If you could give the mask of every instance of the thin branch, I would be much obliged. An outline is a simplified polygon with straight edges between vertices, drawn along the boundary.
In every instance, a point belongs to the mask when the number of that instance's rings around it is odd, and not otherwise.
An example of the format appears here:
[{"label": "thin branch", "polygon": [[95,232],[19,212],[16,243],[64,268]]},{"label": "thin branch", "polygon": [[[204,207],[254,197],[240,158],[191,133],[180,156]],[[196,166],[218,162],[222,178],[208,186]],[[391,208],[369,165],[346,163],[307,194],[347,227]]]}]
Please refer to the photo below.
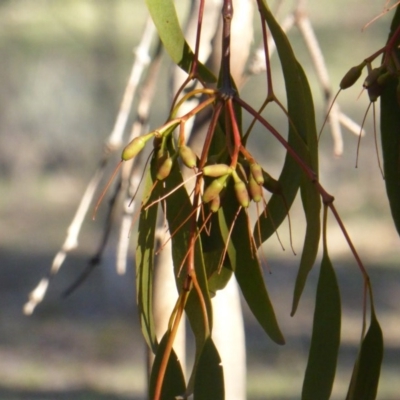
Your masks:
[{"label": "thin branch", "polygon": [[24,305],[23,312],[27,315],[31,315],[38,304],[43,300],[52,277],[57,274],[69,252],[77,247],[79,234],[93,197],[102,178],[109,159],[112,153],[117,149],[121,142],[122,135],[127,121],[127,109],[129,111],[136,90],[137,84],[144,70],[150,47],[151,41],[155,30],[151,26],[153,22],[147,22],[145,32],[137,49],[131,75],[129,79],[121,105],[120,111],[117,117],[114,128],[105,144],[103,156],[83,195],[75,215],[67,231],[67,235],[63,244],[53,260],[52,265],[50,270],[33,291],[29,295],[29,301]]}]

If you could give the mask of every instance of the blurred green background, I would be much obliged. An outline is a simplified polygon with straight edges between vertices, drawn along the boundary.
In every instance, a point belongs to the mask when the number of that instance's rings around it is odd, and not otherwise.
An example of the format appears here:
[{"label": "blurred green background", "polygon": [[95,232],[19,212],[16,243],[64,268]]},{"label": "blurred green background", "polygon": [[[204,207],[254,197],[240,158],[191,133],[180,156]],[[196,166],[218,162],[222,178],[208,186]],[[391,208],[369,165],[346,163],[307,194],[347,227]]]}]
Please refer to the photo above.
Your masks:
[{"label": "blurred green background", "polygon": [[[105,140],[112,129],[133,60],[133,54],[146,18],[144,2],[140,0],[2,0],[0,4],[0,349],[0,399],[144,399],[146,386],[145,351],[138,324],[135,302],[133,267],[125,276],[118,276],[114,269],[115,237],[111,241],[103,262],[70,298],[61,300],[61,293],[83,269],[98,245],[102,220],[85,222],[78,249],[70,256],[51,286],[47,297],[31,317],[22,316],[22,308],[29,293],[48,270],[54,255],[63,241],[65,232],[83,191],[95,168]],[[321,181],[336,198],[336,205],[371,275],[379,319],[383,328],[386,348],[378,399],[398,399],[400,391],[400,265],[399,238],[393,227],[375,154],[371,112],[366,121],[367,136],[361,142],[359,167],[354,169],[358,138],[344,130],[345,152],[339,159],[333,157],[329,129],[325,129],[321,142]],[[244,305],[248,354],[248,399],[298,399],[308,350],[318,267],[312,272],[297,314],[294,318],[289,317],[296,264],[300,258],[289,251],[282,252],[275,240],[264,247],[272,273],[266,279],[288,345],[276,347],[262,332]],[[325,55],[334,89],[345,72],[384,44],[391,16],[384,17],[362,33],[361,27],[382,10],[384,2],[342,0],[333,2],[309,0],[310,17]],[[342,336],[343,341],[333,399],[343,399],[359,341],[361,323],[362,279],[333,220],[329,232],[329,249],[338,274],[344,308]],[[282,152],[263,132],[256,132],[252,141],[255,155],[276,175]],[[324,117],[323,96],[315,81],[315,74],[299,33],[294,29],[289,35],[299,59],[304,63],[313,89],[319,125]],[[358,99],[361,85],[342,94],[338,100],[342,109],[360,124],[368,103],[365,95]],[[170,67],[166,57],[156,102],[152,106],[152,119],[154,126],[166,117],[168,108],[167,73]],[[263,101],[264,75],[249,81],[242,95],[256,107]],[[292,212],[296,250],[301,250],[303,223],[299,203]],[[285,126],[283,117],[270,111],[265,114],[278,126]],[[288,248],[287,229],[285,225],[279,230]],[[186,2],[178,0],[180,11],[184,13]],[[276,92],[284,100],[284,93],[277,83]]]}]

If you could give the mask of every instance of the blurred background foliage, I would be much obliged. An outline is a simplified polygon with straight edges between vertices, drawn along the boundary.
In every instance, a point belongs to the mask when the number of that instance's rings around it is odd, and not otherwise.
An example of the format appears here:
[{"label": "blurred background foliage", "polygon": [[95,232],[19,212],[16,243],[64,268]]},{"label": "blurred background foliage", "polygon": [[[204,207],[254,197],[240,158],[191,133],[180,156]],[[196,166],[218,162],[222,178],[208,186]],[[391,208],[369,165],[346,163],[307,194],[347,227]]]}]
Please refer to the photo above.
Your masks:
[{"label": "blurred background foliage", "polygon": [[[87,221],[79,247],[54,281],[45,301],[31,318],[23,317],[21,310],[29,292],[48,269],[52,258],[64,238],[64,234],[83,190],[95,167],[105,140],[112,129],[132,63],[134,50],[145,22],[145,6],[143,0],[1,0],[0,5],[0,365],[0,399],[142,399],[145,386],[144,349],[137,322],[132,269],[125,277],[117,276],[113,269],[114,254],[111,242],[106,259],[85,285],[67,300],[60,300],[60,294],[84,267],[99,238],[99,222]],[[339,160],[332,156],[332,141],[326,128],[321,143],[321,180],[336,199],[336,204],[370,272],[378,306],[378,315],[384,331],[386,348],[379,399],[396,399],[400,390],[397,377],[400,371],[400,300],[399,239],[391,221],[382,179],[376,161],[371,114],[365,123],[368,133],[361,143],[359,167],[355,169],[357,137],[345,132],[345,153]],[[249,398],[296,399],[300,389],[308,345],[315,286],[309,283],[295,319],[289,317],[295,258],[289,251],[282,253],[278,244],[267,244],[266,253],[273,273],[269,288],[277,304],[277,313],[289,316],[281,324],[289,343],[282,350],[269,342],[250,317],[246,318],[249,378]],[[352,0],[322,1],[309,0],[309,13],[327,63],[334,89],[345,72],[386,43],[391,14],[382,18],[362,33],[362,26],[381,11],[384,2]],[[360,333],[353,326],[359,326],[359,307],[362,282],[338,229],[334,224],[330,230],[330,252],[338,272],[345,308],[342,336],[348,344],[339,361],[338,381],[333,394],[339,398],[345,389]],[[305,66],[313,89],[319,125],[324,117],[323,95],[314,80],[315,75],[300,35],[295,29],[289,35],[296,53]],[[261,132],[252,141],[256,158],[263,159],[272,173],[280,160],[281,150]],[[152,123],[157,126],[166,118],[169,97],[167,76],[170,66],[166,58],[152,115]],[[360,87],[343,93],[339,98],[340,107],[360,124],[368,103],[365,95],[358,99]],[[264,77],[253,77],[246,86],[242,95],[254,105],[262,103]],[[286,121],[273,108],[265,114],[283,130]],[[294,208],[292,214],[295,238],[302,243],[301,225]],[[185,13],[184,1],[178,3],[181,14]],[[282,91],[275,85],[277,95],[284,99]],[[282,228],[283,236],[287,244],[287,232]],[[292,3],[288,1],[283,8],[290,9]],[[310,282],[316,283],[315,273]]]}]

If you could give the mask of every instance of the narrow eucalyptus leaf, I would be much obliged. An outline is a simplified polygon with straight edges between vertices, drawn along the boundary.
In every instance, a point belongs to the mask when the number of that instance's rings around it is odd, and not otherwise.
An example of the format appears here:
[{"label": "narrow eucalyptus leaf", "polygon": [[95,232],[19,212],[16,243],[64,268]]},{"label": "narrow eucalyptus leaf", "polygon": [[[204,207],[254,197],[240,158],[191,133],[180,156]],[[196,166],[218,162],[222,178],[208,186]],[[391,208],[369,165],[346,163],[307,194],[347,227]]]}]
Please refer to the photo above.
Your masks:
[{"label": "narrow eucalyptus leaf", "polygon": [[[172,349],[169,358],[162,385],[160,400],[174,400],[185,393],[186,387],[184,375],[179,361],[173,349]],[[168,331],[163,337],[159,345],[152,368],[150,377],[149,388],[149,399],[153,399],[154,397],[157,380],[159,377],[162,360],[167,348],[169,337],[170,337]]]},{"label": "narrow eucalyptus leaf", "polygon": [[[307,80],[303,71],[294,54],[286,35],[282,30],[269,9],[265,1],[260,1],[260,12],[267,23],[275,42],[282,67],[286,89],[288,113],[290,121],[289,126],[288,143],[316,172],[318,171],[317,152],[315,146],[316,128],[313,101]],[[268,216],[260,216],[261,238],[255,235],[258,247],[271,236],[287,216],[287,206],[289,210],[299,189],[302,172],[295,160],[287,153],[279,179],[286,202],[286,206],[282,199],[282,195],[273,194],[268,204]],[[309,143],[310,138],[314,139]]]},{"label": "narrow eucalyptus leaf", "polygon": [[[187,43],[182,32],[177,15],[174,0],[146,0],[146,4],[165,49],[174,62],[186,72],[190,74],[190,69],[194,59],[194,54]],[[211,83],[216,81],[215,76],[204,65],[199,62],[198,64],[197,71],[203,80]]]},{"label": "narrow eucalyptus leaf", "polygon": [[346,400],[356,400],[360,399],[367,400],[375,400],[376,398],[378,388],[381,364],[382,364],[384,346],[383,343],[383,336],[382,331],[377,319],[373,307],[372,309],[370,326],[362,342],[360,351],[354,367],[350,385]]},{"label": "narrow eucalyptus leaf", "polygon": [[[385,87],[381,96],[381,111],[380,118],[381,138],[383,158],[383,166],[385,178],[386,191],[389,202],[393,220],[397,230],[400,235],[400,139],[400,105],[397,98],[397,91],[398,79],[390,79],[385,83]],[[392,22],[389,40],[400,24],[400,9],[398,6]],[[394,50],[398,59],[400,56],[400,51],[398,48]]]},{"label": "narrow eucalyptus leaf", "polygon": [[198,363],[194,383],[194,395],[193,400],[225,400],[224,389],[224,381],[223,368],[221,364],[221,359],[217,350],[211,338],[208,338],[203,347]]},{"label": "narrow eucalyptus leaf", "polygon": [[322,261],[317,289],[316,302],[314,315],[312,335],[309,356],[304,379],[302,393],[302,400],[328,400],[331,393],[335,375],[340,339],[341,317],[341,306],[339,290],[335,273],[327,252],[325,250]]},{"label": "narrow eucalyptus leaf", "polygon": [[318,252],[321,226],[320,219],[321,202],[319,194],[314,184],[303,176],[301,187],[301,196],[307,225],[302,254],[299,268],[296,279],[291,315],[293,316],[295,313],[309,273],[313,266]]},{"label": "narrow eucalyptus leaf", "polygon": [[[248,224],[246,212],[242,209],[238,212],[239,206],[236,200],[232,185],[228,186],[226,196],[232,199],[223,209],[224,213],[221,217],[221,226],[231,227],[234,224],[230,238],[228,252],[232,268],[243,295],[247,303],[253,314],[261,326],[273,341],[279,344],[284,344],[285,341],[278,324],[273,307],[268,294],[263,275],[254,244],[250,238],[250,234]],[[225,243],[228,239],[227,232],[221,230]]]},{"label": "narrow eucalyptus leaf", "polygon": [[[137,300],[141,326],[144,337],[148,345],[155,354],[157,347],[157,342],[155,333],[152,298],[153,298],[154,251],[155,243],[155,235],[157,220],[157,206],[153,206],[146,210],[141,210],[139,221],[138,236],[138,240],[136,252],[136,278]],[[146,185],[143,198],[146,199],[146,204],[149,204],[159,196],[160,190],[157,184],[152,191],[153,181],[150,170],[147,174]]]},{"label": "narrow eucalyptus leaf", "polygon": [[[183,283],[186,278],[186,265],[185,261],[190,244],[190,231],[193,229],[197,230],[197,225],[192,226],[192,219],[187,220],[187,217],[193,212],[191,201],[185,188],[182,186],[166,198],[166,214],[170,232],[174,232],[172,239],[172,254],[174,269],[178,290],[182,290]],[[193,287],[191,290],[185,308],[186,314],[195,337],[196,346],[195,365],[193,369],[194,375],[197,363],[205,341],[209,333],[206,329],[206,320],[210,331],[212,328],[212,308],[203,256],[203,252],[200,237],[198,237],[195,244],[194,255],[194,264],[197,280],[199,284],[202,296],[202,301]],[[169,176],[165,180],[164,194],[169,193],[183,182],[182,176],[176,159],[175,164]],[[193,383],[193,375],[188,384],[190,391]],[[202,302],[204,301],[207,315],[205,317]]]}]

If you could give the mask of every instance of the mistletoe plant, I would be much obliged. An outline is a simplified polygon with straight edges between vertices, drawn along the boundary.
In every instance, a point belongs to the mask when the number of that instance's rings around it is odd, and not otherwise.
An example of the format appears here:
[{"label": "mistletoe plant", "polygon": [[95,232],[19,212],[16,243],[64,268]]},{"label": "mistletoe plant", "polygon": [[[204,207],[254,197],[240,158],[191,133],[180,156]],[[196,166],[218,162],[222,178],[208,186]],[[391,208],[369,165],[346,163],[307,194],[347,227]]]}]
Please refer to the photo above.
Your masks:
[{"label": "mistletoe plant", "polygon": [[[137,295],[142,331],[148,346],[155,356],[150,378],[149,395],[150,400],[185,398],[193,394],[195,400],[224,398],[223,370],[218,352],[211,336],[213,325],[212,294],[222,289],[234,276],[251,311],[268,336],[279,345],[284,345],[285,341],[266,288],[257,250],[271,237],[286,218],[299,190],[306,222],[306,229],[300,262],[295,280],[291,315],[295,314],[309,273],[316,260],[321,236],[323,252],[318,279],[311,343],[302,391],[302,399],[329,399],[333,386],[340,343],[341,305],[339,289],[328,249],[327,224],[328,212],[333,213],[359,268],[364,285],[362,333],[360,347],[349,384],[347,400],[372,399],[376,397],[383,354],[383,336],[375,313],[372,286],[366,269],[334,205],[334,197],[324,189],[318,175],[318,140],[312,96],[306,76],[292,49],[287,37],[275,18],[265,0],[257,0],[265,58],[266,82],[266,98],[261,108],[257,110],[241,98],[230,73],[231,55],[230,49],[231,23],[234,13],[232,0],[224,0],[222,10],[222,56],[218,79],[198,60],[203,20],[204,0],[200,1],[195,48],[191,51],[182,32],[173,0],[146,0],[147,6],[163,45],[175,64],[188,73],[187,78],[174,97],[166,123],[150,132],[136,136],[123,150],[120,162],[113,177],[121,167],[141,155],[144,148],[152,146],[139,213],[138,241],[136,253],[136,275]],[[386,188],[395,224],[400,233],[400,77],[399,43],[400,29],[400,10],[397,6],[387,44],[353,68],[342,79],[339,89],[345,89],[355,84],[365,68],[368,74],[363,84],[372,103],[381,97],[381,132]],[[170,236],[175,279],[179,295],[167,329],[161,341],[157,342],[152,302],[153,292],[154,257],[163,247],[156,249],[156,230],[159,213],[163,214]],[[251,153],[247,145],[256,121],[272,141],[278,141],[286,151],[279,177],[274,178]],[[196,354],[190,378],[186,383],[180,363],[173,349],[175,335],[185,313],[195,337]],[[198,155],[187,141],[186,129],[188,122],[207,109],[211,115],[201,151]],[[268,45],[271,36],[276,47],[286,88],[286,102],[281,102],[275,94]],[[275,103],[288,120],[288,132],[282,135],[261,113],[271,103]],[[196,97],[198,104],[180,116],[181,107]],[[249,207],[257,208],[257,221],[250,222]],[[242,113],[248,113],[253,121],[248,126],[244,126]],[[97,210],[104,195],[104,191],[96,206]],[[371,66],[379,58],[379,66]],[[184,179],[188,171],[192,177]]]}]

